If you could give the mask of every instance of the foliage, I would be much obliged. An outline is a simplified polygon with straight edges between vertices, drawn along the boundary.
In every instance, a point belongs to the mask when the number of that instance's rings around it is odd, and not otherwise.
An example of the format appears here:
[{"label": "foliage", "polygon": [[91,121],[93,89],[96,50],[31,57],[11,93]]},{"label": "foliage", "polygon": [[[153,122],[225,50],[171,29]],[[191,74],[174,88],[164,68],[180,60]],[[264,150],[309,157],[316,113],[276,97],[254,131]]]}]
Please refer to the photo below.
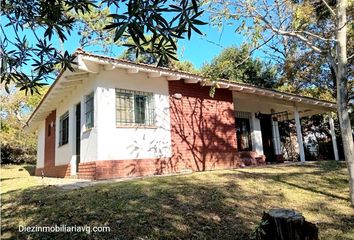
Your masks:
[{"label": "foliage", "polygon": [[77,34],[80,38],[79,42],[80,48],[84,49],[84,48],[93,46],[98,47],[99,50],[94,51],[102,51],[102,53],[106,55],[111,55],[114,45],[121,44],[121,41],[113,42],[113,33],[109,32],[104,29],[110,22],[109,19],[110,11],[108,7],[107,7],[100,4],[95,7],[91,6],[88,11],[83,13],[81,12],[76,13],[74,10],[68,11],[66,12],[67,16],[75,19],[75,23],[73,29]]},{"label": "foliage", "polygon": [[[322,114],[318,115],[314,115],[309,117],[302,117],[301,122],[303,137],[307,137],[309,144],[314,144],[318,146],[318,155],[314,156],[310,153],[308,147],[305,146],[305,154],[307,160],[313,160],[326,159],[324,160],[334,159],[334,155],[332,142],[329,124],[328,120],[328,116]],[[337,146],[339,154],[339,158],[343,160],[343,148],[342,144],[341,135],[339,129],[338,119],[334,118],[335,129],[337,130],[335,133],[337,142]]]},{"label": "foliage", "polygon": [[182,71],[190,73],[198,74],[199,72],[200,71],[196,69],[192,62],[188,61],[172,61],[169,66],[171,68],[175,70]]},{"label": "foliage", "polygon": [[11,89],[10,94],[3,92],[0,93],[1,109],[1,141],[2,139],[1,148],[1,164],[12,163],[20,163],[27,162],[34,163],[36,159],[37,134],[33,132],[27,132],[23,130],[27,118],[39,102],[41,98],[41,94],[43,94],[47,91],[47,87],[39,89],[39,93],[35,93],[34,95],[26,95],[23,91],[19,91],[14,88]]},{"label": "foliage", "polygon": [[[301,81],[305,83],[310,83],[318,87],[328,89],[332,94],[335,99],[337,94],[336,77],[336,70],[331,64],[330,59],[313,51],[309,53],[305,51],[298,51],[298,54],[294,55],[293,60],[297,62],[296,66],[292,72],[296,74],[295,78],[289,78],[297,81]],[[336,1],[328,1],[329,8],[325,6],[324,1],[318,3],[305,1],[304,3],[300,2],[296,5],[299,11],[307,11],[312,12],[307,16],[311,16],[313,23],[308,26],[304,25],[300,26],[302,31],[315,31],[324,38],[330,39],[335,37],[333,32],[330,28],[335,29],[335,16],[330,12],[329,7],[336,10],[337,6]],[[347,30],[348,39],[347,39],[348,71],[347,77],[349,81],[347,86],[348,92],[348,102],[353,98],[354,90],[353,86],[354,74],[354,24],[353,20],[354,8],[354,4],[348,6],[347,11],[349,24]],[[336,44],[334,42],[326,43],[323,42],[318,45],[325,49],[331,48],[329,51],[335,51]],[[290,48],[298,49],[305,48],[297,41],[292,41],[288,44]],[[306,18],[297,17],[299,19],[306,20]],[[335,53],[332,53],[335,57]]]},{"label": "foliage", "polygon": [[[216,239],[249,239],[249,235],[261,219],[263,212],[268,209],[280,207],[294,209],[301,212],[308,221],[315,222],[319,228],[320,239],[333,240],[349,240],[354,238],[354,209],[348,205],[348,181],[345,164],[332,161],[309,163],[303,166],[297,165],[274,165],[270,167],[251,168],[202,172],[184,175],[145,178],[121,181],[87,183],[88,187],[80,187],[85,183],[81,179],[79,184],[73,185],[74,179],[64,179],[44,178],[43,185],[40,178],[32,177],[20,166],[3,166],[1,170],[1,193],[2,197],[1,212],[2,239],[70,239]],[[50,226],[63,223],[67,226],[109,226],[112,230],[107,233],[68,233],[61,232],[51,233],[27,233],[18,231],[19,225],[36,226]],[[58,184],[68,184],[67,188],[76,186],[76,189],[63,190]]]},{"label": "foliage", "polygon": [[[160,58],[159,54],[158,54],[153,51],[153,47],[151,44],[147,44],[141,47],[145,49],[139,54],[137,49],[133,48],[129,48],[124,51],[123,52],[120,57],[120,58],[135,62],[161,66],[166,67],[168,67],[172,61],[176,61],[177,60],[177,56],[175,53],[161,60],[160,64],[159,62],[159,58]],[[134,39],[130,36],[125,40],[124,45],[130,45],[134,44]],[[153,36],[149,35],[144,34],[144,36],[147,41],[151,41],[152,37]],[[168,42],[164,42],[162,47],[167,47]],[[176,41],[175,44],[177,44]]]},{"label": "foliage", "polygon": [[[1,42],[1,81],[9,93],[9,84],[15,84],[19,89],[32,94],[39,91],[38,89],[45,84],[46,79],[53,77],[56,65],[60,65],[64,69],[73,70],[73,63],[75,56],[71,55],[66,51],[59,51],[55,45],[55,37],[61,42],[65,42],[72,31],[80,16],[90,16],[85,14],[97,7],[92,0],[14,0],[10,1],[6,0],[0,2],[2,6],[1,14],[2,20],[1,30],[4,36]],[[100,25],[106,21],[98,22],[93,26],[89,21],[84,24],[84,32],[91,28],[96,29],[100,38],[103,29],[113,31],[113,42],[117,42],[121,37],[132,36],[133,43],[125,45],[131,49],[135,49],[137,55],[144,51],[144,46],[151,46],[148,51],[159,56],[159,64],[168,59],[174,57],[177,46],[174,39],[180,39],[186,36],[190,39],[192,32],[201,33],[197,27],[206,23],[199,20],[203,12],[199,10],[199,4],[197,0],[175,0],[171,1],[163,0],[150,1],[130,0],[103,0],[99,8],[112,11],[109,15],[110,22],[102,29]],[[144,34],[150,34],[152,39],[146,39]],[[78,17],[73,16],[69,11],[74,11]],[[96,15],[100,18],[105,15]],[[85,35],[82,39],[86,39]]]},{"label": "foliage", "polygon": [[[119,57],[120,58],[131,61],[141,63],[147,64],[158,65],[159,60],[159,56],[151,50],[151,45],[145,45],[144,48],[144,52],[141,53],[137,55],[136,49],[134,49],[130,48],[124,51],[123,52]],[[196,73],[197,71],[191,62],[187,61],[179,61],[177,60],[177,56],[175,53],[173,56],[169,56],[160,63],[160,66],[166,67],[177,70],[184,71],[192,73]],[[125,40],[125,44],[132,44],[133,41],[131,37],[129,37]],[[146,35],[145,36],[146,39],[149,40],[153,37],[152,36]]]},{"label": "foliage", "polygon": [[224,50],[216,57],[212,61],[210,64],[206,64],[201,70],[204,75],[212,80],[224,79],[228,80],[232,82],[239,82],[248,83],[257,86],[261,87],[272,88],[276,86],[277,82],[276,70],[274,66],[265,63],[258,59],[249,58],[249,51],[247,46],[242,46],[241,48],[231,47]]},{"label": "foliage", "polygon": [[263,229],[265,226],[269,224],[267,220],[261,220],[255,227],[250,236],[250,239],[253,240],[259,240],[263,238],[261,237],[265,235],[265,231]]},{"label": "foliage", "polygon": [[[67,51],[61,52],[56,49],[51,42],[52,38],[57,35],[61,41],[65,41],[72,28],[74,19],[65,15],[64,11],[73,9],[77,12],[84,12],[89,10],[89,6],[94,6],[90,0],[75,1],[29,0],[15,0],[11,1],[2,1],[2,9],[1,14],[2,20],[1,29],[3,36],[1,43],[1,83],[4,84],[6,91],[10,92],[9,88],[10,84],[15,84],[21,90],[32,93],[38,93],[41,86],[45,85],[44,81],[54,70],[54,65],[61,64],[62,68],[73,70],[71,64],[74,58]],[[29,44],[28,37],[37,39],[33,46]],[[32,68],[30,73],[25,69],[29,64]]]},{"label": "foliage", "polygon": [[[263,2],[251,1],[227,1],[212,0],[206,1],[211,15],[210,20],[212,24],[218,25],[222,24],[235,25],[235,30],[245,36],[247,42],[253,51],[259,50],[264,52],[264,58],[269,58],[279,66],[279,85],[288,85],[291,92],[296,93],[300,93],[309,88],[317,88],[330,92],[335,99],[336,96],[336,75],[335,70],[332,65],[336,61],[335,38],[336,29],[335,16],[329,9],[336,10],[336,1],[328,1],[329,6],[326,6],[326,1],[288,0],[277,1],[271,0]],[[347,8],[348,16],[348,37],[347,41],[348,67],[348,81],[349,100],[353,94],[354,64],[354,24],[353,20],[354,12],[354,5],[352,0]]]}]

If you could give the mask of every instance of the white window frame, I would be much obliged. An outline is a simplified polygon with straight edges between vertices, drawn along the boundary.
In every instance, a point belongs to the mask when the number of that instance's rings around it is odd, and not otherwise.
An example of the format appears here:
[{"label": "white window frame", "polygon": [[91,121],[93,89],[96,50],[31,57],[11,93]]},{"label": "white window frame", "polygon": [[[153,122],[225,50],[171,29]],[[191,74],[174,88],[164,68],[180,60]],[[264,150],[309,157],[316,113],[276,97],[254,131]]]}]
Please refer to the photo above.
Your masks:
[{"label": "white window frame", "polygon": [[[87,130],[93,128],[94,126],[94,109],[95,111],[94,102],[94,92],[90,93],[91,94],[86,95],[85,100],[85,126]],[[90,124],[88,124],[88,114],[91,114],[91,117],[92,119]],[[92,102],[92,109],[88,109],[88,104],[91,100]]]},{"label": "white window frame", "polygon": [[[69,123],[70,119],[69,117],[69,113],[68,111],[62,115],[61,116],[59,120],[59,146],[62,146],[69,143]],[[64,123],[63,125],[65,119],[67,119],[67,126],[66,130],[63,129],[64,125]],[[63,132],[66,131],[66,139],[63,139],[64,135]]]},{"label": "white window frame", "polygon": [[[154,94],[150,92],[134,91],[135,90],[118,89],[117,87],[115,96],[116,104],[116,127],[123,126],[149,126],[153,127],[156,125],[155,116],[155,105]],[[137,107],[137,96],[141,96],[146,98],[144,105],[144,122],[139,122],[138,116],[136,115]],[[123,98],[118,98],[120,94]],[[127,97],[124,99],[124,94]]]}]

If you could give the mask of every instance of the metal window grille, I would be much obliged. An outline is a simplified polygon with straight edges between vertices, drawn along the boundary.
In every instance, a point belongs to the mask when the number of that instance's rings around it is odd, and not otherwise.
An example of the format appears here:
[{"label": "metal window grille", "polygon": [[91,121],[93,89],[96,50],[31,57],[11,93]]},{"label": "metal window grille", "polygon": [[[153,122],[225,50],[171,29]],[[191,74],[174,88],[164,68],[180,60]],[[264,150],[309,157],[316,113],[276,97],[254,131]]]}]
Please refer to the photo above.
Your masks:
[{"label": "metal window grille", "polygon": [[59,144],[60,146],[68,143],[69,127],[69,113],[67,112],[60,117],[59,128]]},{"label": "metal window grille", "polygon": [[237,118],[250,119],[251,117],[251,113],[249,112],[236,111],[235,113],[235,117]]},{"label": "metal window grille", "polygon": [[155,125],[155,111],[154,106],[153,93],[144,92],[127,90],[121,89],[116,89],[116,125],[136,125],[151,126]]},{"label": "metal window grille", "polygon": [[251,134],[250,123],[249,118],[242,118],[238,117],[240,118],[236,118],[236,128],[237,142],[238,150],[241,151],[251,151],[252,149],[252,143]]},{"label": "metal window grille", "polygon": [[86,124],[86,128],[92,128],[94,125],[94,93],[92,93],[86,96],[85,107],[85,114]]}]

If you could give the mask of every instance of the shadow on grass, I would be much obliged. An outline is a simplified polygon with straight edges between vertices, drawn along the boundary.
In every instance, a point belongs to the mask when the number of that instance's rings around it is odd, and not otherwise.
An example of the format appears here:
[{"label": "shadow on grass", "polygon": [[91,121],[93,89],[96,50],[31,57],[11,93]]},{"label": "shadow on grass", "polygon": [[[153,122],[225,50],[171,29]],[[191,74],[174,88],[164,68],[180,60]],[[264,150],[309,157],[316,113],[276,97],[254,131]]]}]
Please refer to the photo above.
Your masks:
[{"label": "shadow on grass", "polygon": [[35,170],[36,166],[34,165],[26,165],[22,167],[31,175],[29,176],[34,176],[35,174]]},{"label": "shadow on grass", "polygon": [[[276,174],[268,173],[263,173],[259,172],[255,173],[251,173],[242,171],[243,170],[240,171],[234,170],[244,175],[243,177],[246,178],[257,178],[270,179],[276,182],[279,182],[286,185],[300,189],[324,195],[329,197],[336,198],[342,200],[349,201],[349,197],[344,197],[334,194],[330,192],[323,191],[318,189],[318,183],[315,185],[311,186],[311,184],[304,185],[299,182],[299,184],[293,183],[287,181],[283,179],[294,177],[302,178],[306,178],[306,175],[320,174],[322,172],[301,173],[281,173],[283,174],[275,173]],[[349,183],[344,181],[344,183],[348,184]]]},{"label": "shadow on grass", "polygon": [[[272,207],[281,207],[286,200],[281,191],[272,188],[273,184],[279,183],[295,187],[285,180],[286,176],[301,179],[306,178],[310,173],[246,173],[242,170],[236,171],[197,174],[188,176],[176,176],[146,179],[107,184],[99,184],[88,188],[73,190],[64,190],[53,186],[32,188],[14,193],[3,195],[2,226],[3,239],[9,238],[26,239],[247,239],[250,233],[262,216],[262,212],[268,208],[271,202]],[[336,213],[330,208],[331,201],[319,202],[313,200],[314,204],[306,205],[300,211],[309,211],[315,213],[321,211],[328,216],[335,216],[336,222],[320,222],[320,231],[330,228],[343,233],[347,229],[354,228],[354,222],[349,216]],[[54,233],[22,233],[18,231],[18,225],[24,221],[29,226],[52,226],[56,225],[77,226],[109,226],[111,231],[107,233],[66,233],[62,232]],[[255,193],[244,187],[244,182],[250,179],[256,180],[263,179],[270,188]],[[317,192],[300,185],[300,187],[331,198],[342,201],[344,197],[332,196],[326,192]],[[352,239],[343,236],[343,240]],[[335,237],[325,239],[339,239]]]},{"label": "shadow on grass", "polygon": [[0,182],[4,182],[3,181],[15,179],[16,178],[0,178]]},{"label": "shadow on grass", "polygon": [[[148,183],[143,180],[131,182],[99,185],[89,188],[71,191],[61,190],[54,187],[38,188],[25,190],[14,199],[4,195],[3,205],[13,204],[3,211],[2,231],[5,238],[8,233],[14,238],[25,239],[78,239],[82,238],[97,239],[189,239],[246,239],[253,227],[251,221],[259,221],[261,216],[262,204],[257,202],[257,198],[242,195],[242,188],[237,184],[233,183],[222,187],[211,184],[200,185],[178,178],[151,179]],[[78,233],[74,234],[62,233],[18,233],[18,224],[21,219],[30,220],[26,225],[33,226],[37,225],[42,226],[62,225],[71,226],[99,226],[106,225],[111,228],[111,233]],[[259,209],[259,214],[252,216],[254,209]],[[17,210],[20,205],[22,210]],[[231,198],[234,201],[228,202]]]}]

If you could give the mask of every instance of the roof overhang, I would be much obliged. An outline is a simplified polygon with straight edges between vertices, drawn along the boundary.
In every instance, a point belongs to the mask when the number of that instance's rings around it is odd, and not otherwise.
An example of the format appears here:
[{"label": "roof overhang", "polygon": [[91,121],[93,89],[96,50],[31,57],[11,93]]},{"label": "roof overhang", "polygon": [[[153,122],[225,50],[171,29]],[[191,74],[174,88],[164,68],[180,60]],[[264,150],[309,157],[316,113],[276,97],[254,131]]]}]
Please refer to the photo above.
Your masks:
[{"label": "roof overhang", "polygon": [[206,78],[199,75],[193,74],[186,72],[174,70],[167,68],[138,63],[89,53],[81,50],[76,51],[76,57],[77,64],[74,72],[62,70],[52,85],[30,117],[27,123],[31,128],[35,127],[37,122],[46,118],[55,108],[56,104],[67,96],[73,93],[76,88],[80,87],[90,74],[97,74],[102,71],[110,71],[116,69],[123,69],[129,74],[146,73],[150,78],[161,77],[165,77],[167,81],[183,81],[187,84],[199,84],[205,86],[214,86],[217,88],[228,89],[231,91],[245,95],[255,96],[259,96],[266,99],[271,102],[280,103],[293,106],[300,105],[317,110],[318,113],[336,111],[336,105],[335,103],[278,91],[249,85],[241,83],[230,82],[226,80],[221,80],[213,82]]}]

